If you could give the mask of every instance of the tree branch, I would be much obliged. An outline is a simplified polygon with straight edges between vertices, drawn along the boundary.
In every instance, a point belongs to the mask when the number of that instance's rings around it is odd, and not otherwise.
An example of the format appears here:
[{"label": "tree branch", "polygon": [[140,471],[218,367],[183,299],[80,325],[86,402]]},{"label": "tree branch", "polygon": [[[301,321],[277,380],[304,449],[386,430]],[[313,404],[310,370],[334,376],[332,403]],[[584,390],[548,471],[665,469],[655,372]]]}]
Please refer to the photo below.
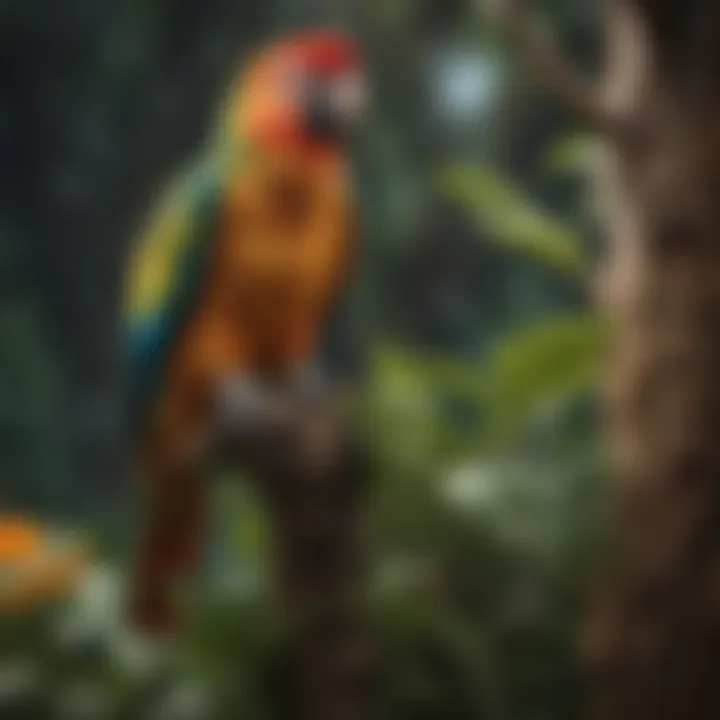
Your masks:
[{"label": "tree branch", "polygon": [[272,697],[271,716],[297,720],[364,720],[375,717],[373,691],[375,672],[372,633],[366,613],[367,517],[371,473],[369,453],[343,402],[342,394],[328,393],[311,399],[300,397],[290,389],[267,389],[254,421],[239,423],[220,438],[219,449],[227,458],[236,457],[250,473],[265,502],[273,530],[273,554],[276,585],[290,631],[285,649],[278,654],[271,670],[276,680],[286,685],[286,692]]},{"label": "tree branch", "polygon": [[581,121],[597,132],[615,138],[625,133],[626,125],[625,119],[605,102],[598,87],[581,75],[557,45],[556,41],[544,29],[538,18],[534,17],[528,0],[479,0],[480,7],[500,26],[504,28],[521,49],[525,62],[538,81],[557,98]]}]

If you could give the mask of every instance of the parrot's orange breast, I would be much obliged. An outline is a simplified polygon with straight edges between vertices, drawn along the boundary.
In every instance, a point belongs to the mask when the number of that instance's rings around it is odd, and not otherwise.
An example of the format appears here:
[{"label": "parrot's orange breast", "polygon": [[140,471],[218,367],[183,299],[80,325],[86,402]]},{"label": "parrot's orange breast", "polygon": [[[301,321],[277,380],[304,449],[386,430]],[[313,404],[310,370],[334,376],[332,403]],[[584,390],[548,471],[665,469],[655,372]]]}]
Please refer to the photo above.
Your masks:
[{"label": "parrot's orange breast", "polygon": [[224,213],[211,301],[212,312],[223,317],[229,331],[244,339],[253,363],[267,362],[276,365],[287,365],[312,353],[340,279],[345,274],[351,231],[349,193],[340,168],[328,167],[323,172],[307,173],[288,168],[238,178],[230,189]]}]

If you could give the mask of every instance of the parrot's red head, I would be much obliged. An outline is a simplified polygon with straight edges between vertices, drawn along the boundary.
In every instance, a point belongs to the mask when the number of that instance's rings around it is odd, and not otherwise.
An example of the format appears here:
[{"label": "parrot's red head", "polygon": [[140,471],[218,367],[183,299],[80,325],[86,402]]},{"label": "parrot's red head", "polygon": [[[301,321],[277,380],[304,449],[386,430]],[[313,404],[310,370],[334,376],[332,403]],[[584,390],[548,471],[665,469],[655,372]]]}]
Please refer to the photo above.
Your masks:
[{"label": "parrot's red head", "polygon": [[280,41],[257,57],[246,74],[233,122],[234,132],[254,145],[276,150],[281,152],[319,156],[341,153],[348,133],[362,115],[365,99],[365,77],[364,62],[360,51],[352,41],[339,33],[331,31],[314,31]]}]

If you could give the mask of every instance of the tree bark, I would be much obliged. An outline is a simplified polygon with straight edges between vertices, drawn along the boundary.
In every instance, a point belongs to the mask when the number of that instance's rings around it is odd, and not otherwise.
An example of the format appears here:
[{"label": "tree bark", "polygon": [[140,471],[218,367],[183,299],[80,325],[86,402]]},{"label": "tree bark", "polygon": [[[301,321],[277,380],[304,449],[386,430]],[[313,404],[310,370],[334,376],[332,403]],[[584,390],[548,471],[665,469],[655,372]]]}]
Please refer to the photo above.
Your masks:
[{"label": "tree bark", "polygon": [[628,143],[614,147],[600,188],[607,192],[610,251],[604,277],[603,298],[616,323],[616,345],[610,371],[609,410],[619,480],[615,496],[617,561],[593,625],[594,643],[591,652],[597,683],[596,715],[603,720],[708,720],[720,717],[720,446],[717,435],[720,416],[720,54],[720,17],[717,4],[692,0],[684,2],[609,2],[607,95],[629,120]]},{"label": "tree bark", "polygon": [[609,372],[608,411],[618,479],[613,496],[614,540],[609,581],[597,599],[597,609],[589,623],[586,648],[595,678],[594,715],[601,720],[715,720],[720,717],[720,316],[720,6],[715,0],[604,0],[602,5],[606,44],[604,82],[592,91],[580,82],[528,20],[528,4],[513,0],[493,0],[526,49],[541,80],[577,114],[611,141],[598,185],[609,242],[608,254],[600,279],[600,297],[615,325],[615,343]]}]

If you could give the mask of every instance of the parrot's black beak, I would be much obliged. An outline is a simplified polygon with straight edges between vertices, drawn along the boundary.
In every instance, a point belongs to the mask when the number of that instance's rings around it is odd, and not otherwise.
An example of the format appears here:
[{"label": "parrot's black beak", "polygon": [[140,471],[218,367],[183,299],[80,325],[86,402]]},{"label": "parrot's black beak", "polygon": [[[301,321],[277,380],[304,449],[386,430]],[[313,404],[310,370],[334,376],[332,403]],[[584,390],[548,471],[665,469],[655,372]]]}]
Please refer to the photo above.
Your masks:
[{"label": "parrot's black beak", "polygon": [[341,77],[311,88],[307,95],[305,112],[306,126],[311,135],[320,140],[334,142],[343,142],[347,140],[359,123],[364,113],[367,97],[365,79],[361,74]]}]

